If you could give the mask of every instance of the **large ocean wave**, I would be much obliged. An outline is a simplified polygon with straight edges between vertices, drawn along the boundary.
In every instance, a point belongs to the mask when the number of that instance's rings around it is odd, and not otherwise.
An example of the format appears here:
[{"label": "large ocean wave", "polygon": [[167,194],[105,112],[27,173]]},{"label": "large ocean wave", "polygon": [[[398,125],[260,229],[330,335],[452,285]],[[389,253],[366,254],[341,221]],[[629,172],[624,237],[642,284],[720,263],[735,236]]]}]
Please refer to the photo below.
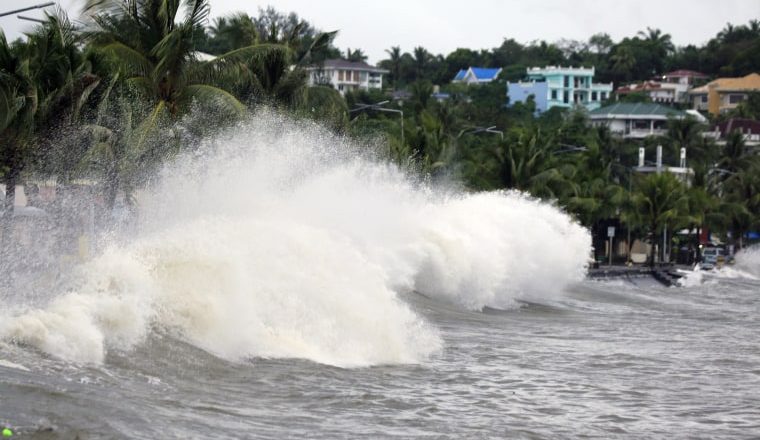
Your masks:
[{"label": "large ocean wave", "polygon": [[166,331],[222,358],[237,360],[255,357],[303,358],[332,365],[349,366],[421,362],[442,349],[440,332],[397,296],[401,292],[412,291],[471,310],[514,307],[518,300],[540,301],[560,295],[565,285],[583,278],[591,241],[588,232],[555,207],[516,192],[469,193],[426,184],[342,138],[332,136],[317,127],[262,113],[253,121],[210,141],[168,165],[151,189],[140,198],[139,233],[113,242],[97,257],[77,269],[65,291],[55,293],[44,308],[14,306],[0,324],[0,339],[30,345],[55,356],[78,362],[103,362],[108,350],[128,350],[154,331]]}]

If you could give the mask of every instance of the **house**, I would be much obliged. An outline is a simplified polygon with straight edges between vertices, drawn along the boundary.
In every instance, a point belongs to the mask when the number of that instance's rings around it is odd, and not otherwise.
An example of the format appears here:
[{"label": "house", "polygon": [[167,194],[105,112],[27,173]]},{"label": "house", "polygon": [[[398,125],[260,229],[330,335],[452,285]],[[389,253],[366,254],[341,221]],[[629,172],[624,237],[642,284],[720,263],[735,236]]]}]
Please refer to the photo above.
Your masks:
[{"label": "house", "polygon": [[695,88],[688,92],[693,109],[706,111],[713,115],[719,115],[735,108],[752,92],[760,92],[760,74],[756,73],[751,74],[738,78],[719,78],[712,81],[703,86]]},{"label": "house", "polygon": [[727,137],[731,132],[737,131],[741,133],[744,141],[745,145],[752,147],[756,147],[760,146],[760,121],[748,119],[732,118],[716,124],[710,130],[703,133],[705,137],[713,138],[718,145],[725,145]]},{"label": "house", "polygon": [[453,83],[477,84],[488,83],[494,81],[502,71],[502,68],[490,68],[470,67],[467,69],[463,69],[458,72],[452,82]]},{"label": "house", "polygon": [[622,86],[615,90],[615,93],[618,98],[627,95],[636,93],[646,95],[652,102],[666,104],[671,104],[679,102],[685,98],[688,85],[673,83],[666,83],[654,81],[646,81],[642,83],[636,83]]},{"label": "house", "polygon": [[608,126],[612,133],[623,138],[641,139],[649,136],[664,135],[667,130],[667,123],[670,118],[682,119],[688,116],[685,112],[658,104],[650,103],[617,103],[612,105],[596,109],[589,112],[589,117],[593,126]]},{"label": "house", "polygon": [[614,91],[618,97],[634,93],[639,93],[648,96],[651,101],[657,103],[671,104],[676,103],[684,103],[688,101],[688,90],[698,84],[705,82],[707,76],[699,72],[688,70],[676,70],[642,83],[635,83],[620,87]]},{"label": "house", "polygon": [[663,74],[660,78],[656,78],[664,83],[673,84],[679,84],[684,85],[688,88],[703,84],[709,78],[703,73],[690,70],[681,69]]},{"label": "house", "polygon": [[571,108],[577,106],[582,106],[589,110],[599,108],[602,101],[606,100],[612,91],[612,84],[593,83],[594,68],[551,66],[541,68],[537,67],[528,69],[526,82],[511,82],[507,84],[507,93],[510,103],[525,102],[530,95],[534,96],[537,112],[543,112],[554,107]]},{"label": "house", "polygon": [[329,85],[335,88],[343,95],[347,92],[359,90],[382,89],[382,76],[390,72],[388,70],[375,67],[370,65],[365,62],[356,62],[339,59],[332,59],[324,61],[323,65],[306,67],[309,72],[309,85]]}]

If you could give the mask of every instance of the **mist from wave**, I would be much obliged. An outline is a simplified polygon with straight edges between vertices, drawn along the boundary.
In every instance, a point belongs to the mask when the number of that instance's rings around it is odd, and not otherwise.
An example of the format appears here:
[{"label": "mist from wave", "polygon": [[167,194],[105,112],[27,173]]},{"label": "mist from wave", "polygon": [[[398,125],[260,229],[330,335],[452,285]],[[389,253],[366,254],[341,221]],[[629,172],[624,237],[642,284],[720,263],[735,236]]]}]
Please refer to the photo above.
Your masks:
[{"label": "mist from wave", "polygon": [[114,238],[100,255],[78,268],[42,308],[14,301],[0,325],[0,339],[30,345],[54,356],[78,362],[103,363],[108,350],[129,350],[155,331],[166,332],[225,359],[240,360],[253,357],[302,358],[325,364],[350,367],[382,364],[423,362],[444,347],[440,333],[397,295],[410,290],[470,310],[514,307],[518,300],[542,301],[560,295],[564,286],[583,278],[591,241],[588,232],[555,207],[516,192],[469,193],[415,179],[408,172],[377,158],[376,154],[317,127],[264,112],[226,134],[207,141],[166,166],[149,193],[142,195],[138,234]]}]

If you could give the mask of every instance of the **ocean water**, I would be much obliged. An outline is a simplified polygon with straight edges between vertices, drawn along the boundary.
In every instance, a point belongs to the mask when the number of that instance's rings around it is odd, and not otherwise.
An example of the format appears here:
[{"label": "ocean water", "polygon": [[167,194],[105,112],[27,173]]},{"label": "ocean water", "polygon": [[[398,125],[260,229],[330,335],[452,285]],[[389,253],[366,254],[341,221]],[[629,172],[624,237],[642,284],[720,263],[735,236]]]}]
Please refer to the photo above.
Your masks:
[{"label": "ocean water", "polygon": [[601,438],[754,438],[760,433],[760,323],[760,254],[751,250],[737,257],[737,266],[718,272],[688,274],[683,288],[664,288],[646,280],[595,282],[583,280],[590,247],[590,234],[557,208],[511,192],[466,193],[452,184],[421,182],[367,150],[302,122],[294,123],[270,114],[207,142],[168,166],[141,199],[138,227],[104,236],[99,255],[49,282],[15,286],[0,297],[0,424],[13,428],[19,438]]}]

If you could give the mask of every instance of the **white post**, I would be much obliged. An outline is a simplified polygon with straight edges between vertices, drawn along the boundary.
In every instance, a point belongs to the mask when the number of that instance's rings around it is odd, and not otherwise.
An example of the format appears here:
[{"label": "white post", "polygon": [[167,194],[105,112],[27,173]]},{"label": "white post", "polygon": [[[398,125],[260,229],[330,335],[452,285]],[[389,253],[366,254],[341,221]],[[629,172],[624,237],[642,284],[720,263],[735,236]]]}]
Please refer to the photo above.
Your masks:
[{"label": "white post", "polygon": [[659,145],[656,148],[656,161],[657,173],[659,174],[661,170],[662,166],[662,147],[663,146]]}]

